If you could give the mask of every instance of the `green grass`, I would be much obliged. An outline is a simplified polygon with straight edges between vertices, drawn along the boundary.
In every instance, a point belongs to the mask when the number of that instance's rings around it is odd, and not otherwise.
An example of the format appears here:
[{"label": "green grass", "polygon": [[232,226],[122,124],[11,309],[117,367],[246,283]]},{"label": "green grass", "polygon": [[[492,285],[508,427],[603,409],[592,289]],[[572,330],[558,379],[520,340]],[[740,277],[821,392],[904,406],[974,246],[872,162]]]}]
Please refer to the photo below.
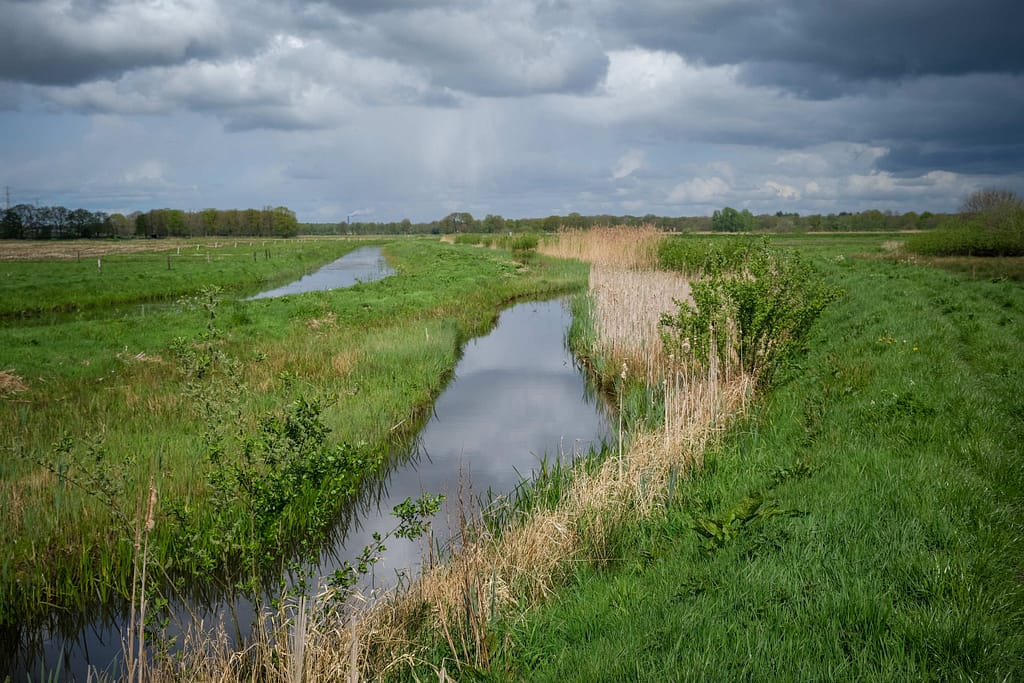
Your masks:
[{"label": "green grass", "polygon": [[292,280],[369,242],[342,240],[252,240],[241,241],[205,240],[166,246],[158,250],[104,255],[100,258],[18,260],[0,261],[0,317],[34,316],[53,311],[79,311],[111,306],[158,301],[199,292],[200,286],[217,286],[236,293],[254,293],[271,285]]},{"label": "green grass", "polygon": [[[587,269],[579,264],[535,258],[526,266],[507,253],[417,239],[386,243],[385,252],[399,276],[342,290],[242,302],[225,293],[216,305],[200,296],[190,305],[126,306],[143,287],[121,293],[116,304],[76,313],[49,313],[26,319],[7,318],[0,327],[5,368],[24,378],[29,388],[0,399],[0,511],[7,528],[0,547],[0,623],[22,623],[53,608],[77,612],[84,604],[115,601],[129,587],[133,534],[152,474],[159,489],[159,508],[151,542],[152,560],[173,576],[223,576],[244,557],[270,562],[297,539],[317,540],[364,472],[387,464],[385,456],[413,432],[450,375],[464,340],[489,328],[503,305],[518,298],[565,292],[585,285]],[[304,401],[318,401],[317,418],[330,435],[325,443],[290,444],[260,427],[298,414]],[[194,273],[163,291],[193,291],[208,283]],[[321,428],[311,423],[298,430],[300,440]],[[252,537],[278,547],[244,547]]]},{"label": "green grass", "polygon": [[[706,458],[703,470],[675,488],[664,515],[619,530],[607,564],[578,566],[569,585],[550,602],[525,618],[498,625],[494,642],[505,643],[491,675],[508,680],[1015,680],[1024,675],[1024,580],[1021,573],[1021,534],[1024,523],[1024,367],[1020,362],[1024,336],[1024,290],[1014,283],[971,280],[930,268],[860,258],[826,240],[818,252],[830,283],[846,291],[815,325],[809,350]],[[754,495],[781,514],[761,514],[733,523],[730,538],[711,551],[692,527],[701,520],[723,522]]]}]

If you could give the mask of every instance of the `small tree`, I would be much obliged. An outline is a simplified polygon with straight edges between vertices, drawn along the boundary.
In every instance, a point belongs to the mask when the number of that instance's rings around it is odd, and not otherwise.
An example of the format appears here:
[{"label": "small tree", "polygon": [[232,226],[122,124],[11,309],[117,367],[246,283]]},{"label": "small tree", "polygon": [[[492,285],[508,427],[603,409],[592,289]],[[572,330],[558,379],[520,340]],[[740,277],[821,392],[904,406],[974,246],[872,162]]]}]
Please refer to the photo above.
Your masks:
[{"label": "small tree", "polygon": [[962,214],[986,214],[1021,208],[1024,203],[1014,192],[1006,189],[987,188],[975,191],[966,198],[959,209]]}]

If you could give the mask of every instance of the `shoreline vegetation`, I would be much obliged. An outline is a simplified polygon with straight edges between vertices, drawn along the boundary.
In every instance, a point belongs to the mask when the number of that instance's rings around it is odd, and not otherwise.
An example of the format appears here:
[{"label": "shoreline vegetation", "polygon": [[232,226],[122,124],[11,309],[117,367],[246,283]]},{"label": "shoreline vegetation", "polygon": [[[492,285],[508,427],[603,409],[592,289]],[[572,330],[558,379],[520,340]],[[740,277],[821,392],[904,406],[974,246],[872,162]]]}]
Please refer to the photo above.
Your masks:
[{"label": "shoreline vegetation", "polygon": [[[616,451],[567,469],[540,470],[527,491],[505,501],[522,514],[501,513],[499,526],[466,526],[454,557],[397,595],[381,597],[364,611],[333,611],[330,590],[284,606],[270,619],[266,636],[241,653],[205,639],[193,658],[167,663],[160,676],[203,680],[294,679],[485,680],[700,680],[751,677],[766,680],[1011,679],[1021,671],[1023,597],[1014,542],[1021,525],[1020,421],[1023,383],[1017,357],[1024,320],[1024,295],[1014,282],[969,279],[917,264],[884,236],[778,237],[767,247],[754,242],[706,244],[694,253],[718,252],[711,264],[675,254],[676,265],[691,276],[740,262],[743,272],[806,274],[802,311],[818,322],[774,329],[783,342],[772,350],[742,341],[773,323],[743,312],[743,301],[772,302],[787,292],[759,291],[755,275],[675,297],[684,302],[730,295],[735,317],[723,353],[712,336],[700,352],[689,339],[701,321],[699,306],[651,311],[661,324],[657,338],[639,342],[638,303],[627,296],[601,298],[601,284],[643,272],[660,237],[632,234],[628,239],[648,255],[622,264],[622,235],[607,233],[609,267],[591,253],[591,296],[578,302],[574,345],[616,399],[629,435]],[[633,348],[603,336],[616,303],[637,335]],[[572,233],[540,250],[581,259],[591,246]],[[668,360],[668,376],[651,386],[649,355]],[[740,347],[772,368],[763,382],[748,372],[760,364],[740,359]]]},{"label": "shoreline vegetation", "polygon": [[[0,323],[0,344],[5,350],[0,426],[3,452],[0,503],[7,528],[0,551],[0,624],[13,636],[44,619],[58,629],[62,613],[72,617],[95,603],[116,606],[136,591],[140,543],[144,543],[153,608],[166,603],[166,594],[187,593],[194,579],[256,594],[266,573],[279,576],[283,564],[315,551],[363,477],[382,468],[415,430],[450,375],[463,341],[488,329],[503,306],[522,297],[564,294],[585,284],[585,266],[536,256],[523,263],[505,251],[485,253],[421,239],[378,242],[400,276],[339,290],[255,301],[240,301],[228,292],[249,293],[254,277],[271,286],[280,278],[251,272],[249,247],[202,241],[193,250],[211,257],[190,259],[187,274],[158,287],[161,305],[138,305],[138,293],[154,285],[146,276],[153,253],[112,256],[104,273],[51,270],[54,261],[4,263],[27,275],[4,280],[13,300],[31,307],[31,282],[49,277],[70,302],[94,291],[96,282],[135,270],[144,274],[125,279],[86,311],[48,312],[30,319],[8,319]],[[297,264],[279,270],[308,272],[367,241],[302,241],[275,246],[269,261],[285,261],[288,249]],[[220,277],[224,288],[205,286],[210,277]]]},{"label": "shoreline vegetation", "polygon": [[[908,250],[907,235],[666,236],[654,229],[608,228],[543,236],[515,253],[476,248],[468,237],[449,247],[396,243],[399,260],[426,253],[485,260],[498,268],[467,277],[458,269],[429,282],[460,290],[425,314],[377,299],[372,288],[354,293],[352,312],[368,306],[414,317],[419,340],[434,339],[451,324],[430,328],[431,316],[457,316],[471,288],[531,272],[550,288],[566,290],[589,274],[588,295],[576,298],[570,344],[617,406],[622,419],[618,446],[569,468],[541,466],[532,483],[480,509],[476,500],[451,501],[464,525],[450,556],[398,593],[359,597],[342,586],[322,586],[269,607],[263,629],[247,647],[235,651],[224,633],[190,633],[178,655],[135,661],[131,674],[151,680],[703,680],[749,678],[760,680],[1012,680],[1024,670],[1024,590],[1016,545],[1022,527],[1024,382],[1019,359],[1024,333],[1024,293],[1012,274],[1021,272],[1020,258],[989,260],[959,255],[948,272]],[[200,315],[195,327],[201,350],[228,347]],[[350,310],[334,303],[335,320],[293,312],[286,320],[315,320],[333,330]],[[417,522],[430,552],[447,539],[431,539],[425,517]],[[138,477],[141,520],[148,480]],[[465,338],[465,329],[446,338],[447,350]],[[401,353],[380,363],[410,362]],[[348,359],[349,370],[366,359]]]}]

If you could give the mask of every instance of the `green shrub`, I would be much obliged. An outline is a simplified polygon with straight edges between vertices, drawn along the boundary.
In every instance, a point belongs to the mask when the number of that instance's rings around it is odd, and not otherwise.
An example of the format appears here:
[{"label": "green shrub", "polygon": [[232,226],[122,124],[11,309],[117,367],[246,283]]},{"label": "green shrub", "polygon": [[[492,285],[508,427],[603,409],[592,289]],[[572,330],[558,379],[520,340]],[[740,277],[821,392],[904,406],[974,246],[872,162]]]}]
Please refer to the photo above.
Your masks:
[{"label": "green shrub", "polygon": [[741,267],[754,251],[766,245],[766,240],[749,237],[709,239],[683,236],[665,238],[659,243],[658,250],[659,264],[662,269],[681,272],[692,275],[716,275]]},{"label": "green shrub", "polygon": [[906,242],[906,249],[914,253],[929,256],[972,256],[989,257],[1024,256],[1024,208],[1014,206],[1008,208],[971,216],[952,218],[935,230],[910,237]]},{"label": "green shrub", "polygon": [[662,315],[663,340],[667,348],[681,358],[691,354],[699,363],[707,365],[713,353],[721,363],[737,361],[743,370],[763,381],[768,381],[779,366],[800,351],[808,330],[829,302],[838,296],[838,292],[824,284],[817,270],[796,253],[777,250],[763,245],[746,253],[741,265],[692,284],[693,305],[680,301],[678,313]]},{"label": "green shrub", "polygon": [[539,236],[533,233],[521,233],[512,237],[510,244],[511,251],[522,253],[535,251],[539,243]]}]

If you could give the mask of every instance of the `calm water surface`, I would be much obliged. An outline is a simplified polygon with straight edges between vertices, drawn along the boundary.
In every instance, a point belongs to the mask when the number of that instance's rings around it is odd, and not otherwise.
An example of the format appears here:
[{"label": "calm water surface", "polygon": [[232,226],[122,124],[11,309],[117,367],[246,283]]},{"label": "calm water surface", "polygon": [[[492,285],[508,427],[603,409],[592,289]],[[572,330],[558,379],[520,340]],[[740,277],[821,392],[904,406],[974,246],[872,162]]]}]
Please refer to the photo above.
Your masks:
[{"label": "calm water surface", "polygon": [[259,293],[248,299],[272,298],[307,292],[328,290],[352,286],[361,282],[370,282],[394,275],[395,271],[389,267],[379,247],[360,247],[337,260],[302,278],[287,285]]},{"label": "calm water surface", "polygon": [[[366,484],[362,495],[333,537],[341,540],[323,552],[319,566],[311,569],[314,577],[331,575],[345,560],[352,561],[370,541],[374,532],[384,535],[397,525],[391,511],[400,501],[426,493],[447,495],[449,502],[458,500],[460,487],[479,495],[489,489],[497,493],[510,491],[538,465],[540,458],[570,458],[611,439],[612,422],[565,345],[565,333],[572,318],[563,300],[517,304],[503,312],[491,334],[467,342],[452,381],[436,402],[433,416],[421,431],[409,453],[400,457],[389,472]],[[28,670],[36,681],[42,673],[60,671],[59,679],[85,681],[89,665],[103,671],[119,665],[123,619],[95,619],[70,635],[44,634],[26,666],[24,652],[15,664],[13,680],[23,680]],[[422,541],[386,540],[387,549],[365,587],[393,586],[397,573],[406,576],[417,574],[423,553]],[[178,610],[176,621],[186,628],[185,614],[195,614],[207,627],[220,621],[229,625],[229,634],[244,636],[253,624],[257,613],[249,603],[194,605]],[[436,538],[448,538],[445,512],[435,516],[432,526]]]}]

